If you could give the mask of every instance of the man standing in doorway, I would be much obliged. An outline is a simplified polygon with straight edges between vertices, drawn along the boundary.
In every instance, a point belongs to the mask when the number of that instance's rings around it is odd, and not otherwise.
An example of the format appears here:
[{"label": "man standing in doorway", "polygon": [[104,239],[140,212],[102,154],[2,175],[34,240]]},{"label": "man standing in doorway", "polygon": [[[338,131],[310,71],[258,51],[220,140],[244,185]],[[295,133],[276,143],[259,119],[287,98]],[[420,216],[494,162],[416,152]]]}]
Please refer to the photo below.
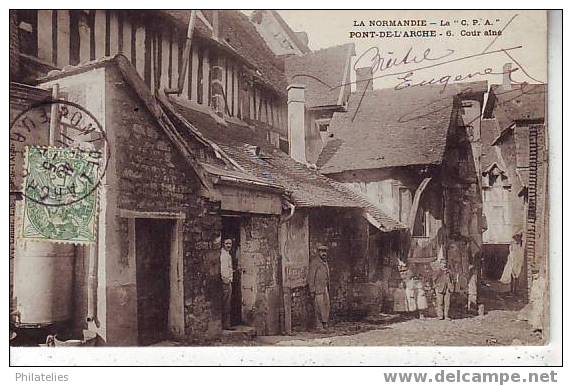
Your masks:
[{"label": "man standing in doorway", "polygon": [[437,304],[437,315],[439,319],[444,320],[450,320],[449,313],[451,294],[454,290],[454,288],[449,269],[446,266],[446,262],[441,262],[439,271],[438,275],[435,280],[435,289]]},{"label": "man standing in doorway", "polygon": [[327,262],[328,256],[327,257],[328,248],[324,245],[320,245],[318,248],[318,252],[319,258],[313,260],[308,273],[308,281],[310,293],[314,301],[315,316],[316,322],[316,328],[319,330],[327,329],[329,320],[330,310],[329,285],[330,284],[329,267]]},{"label": "man standing in doorway", "polygon": [[223,319],[222,317],[223,329],[227,329],[227,330],[231,328],[231,308],[232,286],[233,277],[232,258],[230,253],[232,249],[233,243],[232,239],[228,238],[223,240],[223,244],[220,256],[221,276],[223,287]]}]

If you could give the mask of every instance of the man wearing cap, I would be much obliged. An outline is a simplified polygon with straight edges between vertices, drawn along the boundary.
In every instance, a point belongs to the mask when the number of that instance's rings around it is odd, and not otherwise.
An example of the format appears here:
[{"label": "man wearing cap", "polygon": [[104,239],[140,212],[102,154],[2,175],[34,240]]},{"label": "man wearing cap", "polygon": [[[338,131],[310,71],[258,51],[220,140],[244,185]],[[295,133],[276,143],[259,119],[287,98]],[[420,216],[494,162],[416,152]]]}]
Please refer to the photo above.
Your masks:
[{"label": "man wearing cap", "polygon": [[441,262],[439,268],[437,276],[434,282],[436,297],[437,309],[437,313],[438,319],[444,320],[450,320],[449,312],[450,304],[451,294],[454,290],[454,288],[450,272],[447,267],[445,262]]},{"label": "man wearing cap", "polygon": [[330,309],[329,286],[330,282],[329,269],[327,261],[327,254],[328,248],[324,245],[318,245],[318,254],[319,258],[313,260],[310,266],[308,277],[308,281],[310,293],[314,301],[314,305],[316,321],[316,329],[321,330],[328,327]]}]

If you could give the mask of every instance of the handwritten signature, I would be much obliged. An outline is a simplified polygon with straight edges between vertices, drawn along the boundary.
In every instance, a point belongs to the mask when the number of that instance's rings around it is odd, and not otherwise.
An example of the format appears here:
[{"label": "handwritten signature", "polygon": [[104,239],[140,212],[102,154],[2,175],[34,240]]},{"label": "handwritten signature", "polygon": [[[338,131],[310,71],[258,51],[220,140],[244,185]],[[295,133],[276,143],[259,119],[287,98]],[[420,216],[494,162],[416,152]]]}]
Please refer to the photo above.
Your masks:
[{"label": "handwritten signature", "polygon": [[[449,48],[446,53],[434,56],[431,56],[431,49],[426,49],[421,57],[409,54],[413,48],[410,48],[404,56],[399,59],[391,58],[383,58],[376,54],[382,51],[369,49],[365,52],[374,53],[373,56],[369,57],[372,65],[371,70],[371,78],[359,81],[364,81],[392,77],[400,81],[395,87],[396,91],[402,89],[409,87],[436,84],[444,85],[444,89],[453,81],[460,81],[482,76],[501,74],[505,72],[496,72],[490,67],[483,68],[482,70],[464,74],[446,74],[429,79],[418,80],[414,82],[412,78],[419,71],[442,66],[446,64],[464,61],[480,57],[502,53],[509,55],[509,52],[522,48],[522,46],[515,46],[484,52],[443,60],[456,52]],[[388,69],[404,65],[410,63],[416,63],[418,64],[428,62],[423,65],[418,67],[401,71],[386,73]],[[363,54],[353,67],[360,68],[363,64],[362,60]],[[510,69],[510,73],[518,71],[522,66]]]},{"label": "handwritten signature", "polygon": [[[383,55],[383,50],[374,46],[366,50],[356,61],[354,65],[354,71],[361,67],[369,67],[372,74],[385,71],[392,68],[413,63],[419,64],[425,61],[436,61],[441,60],[455,53],[455,50],[448,48],[446,53],[437,56],[433,55],[431,48],[426,48],[421,57],[413,53],[413,47],[410,47],[404,55],[395,57],[393,51],[388,51],[386,56]],[[361,63],[363,62],[370,62],[367,64]]]}]

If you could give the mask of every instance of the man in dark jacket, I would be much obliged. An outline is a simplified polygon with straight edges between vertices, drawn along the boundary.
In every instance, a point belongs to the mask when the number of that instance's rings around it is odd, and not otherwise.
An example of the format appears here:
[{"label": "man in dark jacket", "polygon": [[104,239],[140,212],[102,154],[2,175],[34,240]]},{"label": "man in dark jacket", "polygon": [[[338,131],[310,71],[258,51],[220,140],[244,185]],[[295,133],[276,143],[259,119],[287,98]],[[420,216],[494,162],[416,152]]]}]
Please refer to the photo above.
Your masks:
[{"label": "man in dark jacket", "polygon": [[314,301],[314,305],[316,321],[316,329],[321,330],[328,327],[330,309],[329,286],[330,282],[329,269],[327,261],[327,246],[321,244],[318,248],[318,252],[319,258],[313,260],[310,266],[308,276],[308,283],[311,296]]},{"label": "man in dark jacket", "polygon": [[436,296],[437,304],[437,315],[439,319],[444,320],[450,320],[449,313],[451,294],[454,290],[453,282],[452,281],[450,272],[445,263],[442,263],[437,277],[435,279],[434,284]]}]

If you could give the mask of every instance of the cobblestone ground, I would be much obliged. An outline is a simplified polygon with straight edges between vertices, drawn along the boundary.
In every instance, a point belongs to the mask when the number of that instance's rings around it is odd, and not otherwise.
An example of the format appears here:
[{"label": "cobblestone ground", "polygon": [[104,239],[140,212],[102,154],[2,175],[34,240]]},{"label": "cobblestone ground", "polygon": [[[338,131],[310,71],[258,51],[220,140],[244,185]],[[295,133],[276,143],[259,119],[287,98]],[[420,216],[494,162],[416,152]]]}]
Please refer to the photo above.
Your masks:
[{"label": "cobblestone ground", "polygon": [[519,312],[525,305],[518,297],[506,293],[504,288],[492,286],[484,286],[482,293],[483,302],[489,311],[483,316],[453,314],[453,320],[447,321],[429,317],[423,320],[401,315],[381,315],[358,322],[338,322],[326,332],[302,332],[289,336],[272,336],[258,337],[255,343],[261,345],[300,346],[393,346],[397,345],[426,346],[438,345],[451,346],[536,345],[542,344],[542,337],[538,332],[534,332],[526,321],[519,319]]}]

